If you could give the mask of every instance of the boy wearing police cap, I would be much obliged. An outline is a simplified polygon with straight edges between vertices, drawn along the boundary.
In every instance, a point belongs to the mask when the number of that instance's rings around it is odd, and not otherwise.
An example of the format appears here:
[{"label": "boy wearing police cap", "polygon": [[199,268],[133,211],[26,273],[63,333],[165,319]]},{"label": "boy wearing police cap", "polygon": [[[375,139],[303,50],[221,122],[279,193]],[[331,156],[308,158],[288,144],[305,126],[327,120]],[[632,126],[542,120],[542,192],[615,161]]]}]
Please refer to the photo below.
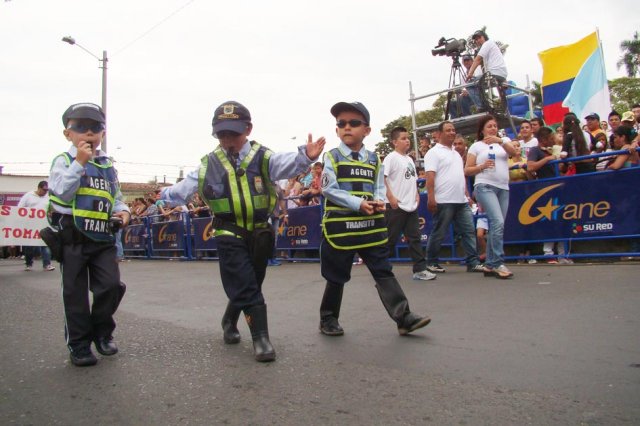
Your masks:
[{"label": "boy wearing police cap", "polygon": [[[113,316],[124,294],[125,287],[120,281],[119,267],[116,261],[115,224],[126,227],[130,218],[130,212],[122,197],[116,171],[109,157],[99,148],[105,133],[105,115],[100,107],[91,103],[72,104],[63,114],[64,135],[72,144],[67,151],[53,159],[49,181],[51,224],[58,232],[62,246],[57,248],[56,253],[61,266],[66,340],[72,364],[79,366],[95,365],[97,361],[90,347],[92,341],[99,353],[106,356],[115,355],[118,350],[112,336],[115,326]],[[89,289],[93,294],[93,305],[89,306]]]},{"label": "boy wearing police cap", "polygon": [[349,281],[354,255],[358,253],[372,274],[381,300],[390,317],[396,322],[399,335],[405,335],[430,323],[429,317],[422,317],[410,311],[407,299],[392,271],[392,266],[388,260],[387,235],[384,213],[385,209],[384,196],[385,192],[384,175],[379,157],[364,147],[363,140],[370,132],[370,114],[361,102],[340,102],[331,107],[331,113],[337,120],[336,132],[341,141],[340,145],[325,154],[322,188],[325,199],[321,248],[321,274],[327,281],[320,309],[320,332],[332,336],[344,335],[344,331],[338,321],[344,284]]},{"label": "boy wearing police cap", "polygon": [[275,360],[275,352],[269,340],[266,305],[261,289],[274,242],[272,229],[267,221],[277,201],[273,182],[295,176],[306,169],[322,152],[325,142],[323,136],[314,142],[309,134],[307,145],[298,148],[298,152],[275,153],[248,138],[252,130],[251,115],[246,107],[236,101],[227,101],[216,108],[213,119],[213,136],[219,140],[219,145],[210,153],[202,158],[200,166],[182,181],[163,190],[161,198],[169,202],[184,203],[193,193],[198,192],[214,214],[213,225],[215,232],[222,284],[229,301],[222,319],[223,337],[225,343],[234,344],[240,341],[237,323],[240,313],[244,312],[252,337],[256,361],[266,362]]}]

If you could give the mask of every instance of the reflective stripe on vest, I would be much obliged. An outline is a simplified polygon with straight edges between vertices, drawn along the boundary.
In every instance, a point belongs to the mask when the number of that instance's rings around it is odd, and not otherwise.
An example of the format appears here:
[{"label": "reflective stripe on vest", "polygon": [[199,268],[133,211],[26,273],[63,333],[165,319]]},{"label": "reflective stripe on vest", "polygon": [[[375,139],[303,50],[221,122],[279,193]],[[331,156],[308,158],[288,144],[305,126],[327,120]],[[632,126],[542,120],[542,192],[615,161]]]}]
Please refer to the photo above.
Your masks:
[{"label": "reflective stripe on vest", "polygon": [[[68,203],[59,198],[51,193],[49,193],[49,204],[56,204],[68,208],[72,209],[72,202]],[[59,157],[63,157],[66,162],[68,168],[73,160],[73,158],[70,154],[65,152],[61,154],[54,158],[52,165]]]},{"label": "reflective stripe on vest", "polygon": [[[355,249],[375,246],[387,243],[387,231],[384,214],[366,215],[338,205],[325,198],[325,212],[322,222],[324,236],[331,246],[337,249]],[[337,148],[330,151],[329,158],[336,173],[337,182],[340,189],[347,191],[352,195],[369,200],[373,200],[376,180],[379,172],[379,161],[377,155],[367,151],[367,162],[356,161],[344,156]]]},{"label": "reflective stripe on vest", "polygon": [[[243,169],[240,174],[230,162],[221,147],[217,147],[213,152],[202,158],[198,184],[200,197],[210,206],[214,216],[251,231],[255,228],[263,228],[268,226],[267,221],[270,213],[274,210],[277,200],[275,189],[271,183],[268,168],[271,151],[255,142],[250,142],[252,147],[239,166],[238,170]],[[215,230],[215,235],[236,235],[228,231]]]}]

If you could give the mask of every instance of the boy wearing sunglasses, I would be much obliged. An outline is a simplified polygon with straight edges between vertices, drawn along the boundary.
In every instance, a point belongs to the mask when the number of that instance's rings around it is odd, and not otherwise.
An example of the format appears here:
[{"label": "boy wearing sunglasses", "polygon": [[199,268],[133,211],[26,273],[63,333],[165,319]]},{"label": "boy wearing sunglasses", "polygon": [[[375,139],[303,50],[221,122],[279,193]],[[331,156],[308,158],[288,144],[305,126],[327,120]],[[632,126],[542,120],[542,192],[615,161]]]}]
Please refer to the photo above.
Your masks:
[{"label": "boy wearing sunglasses", "polygon": [[386,245],[388,240],[384,214],[385,210],[385,188],[383,171],[378,156],[364,147],[363,139],[371,133],[369,112],[361,102],[340,102],[331,107],[331,113],[337,120],[336,132],[341,141],[340,145],[325,154],[322,187],[325,203],[322,223],[323,237],[321,244],[321,274],[327,281],[320,309],[320,332],[329,336],[341,336],[345,333],[338,321],[342,299],[344,284],[349,281],[354,256],[357,252],[372,273],[381,300],[390,317],[395,321],[400,335],[406,335],[430,323],[430,318],[420,316],[410,311],[407,299],[392,271],[392,267],[388,259],[389,253]]},{"label": "boy wearing sunglasses", "polygon": [[[121,282],[118,264],[116,260],[115,232],[118,227],[126,226],[130,219],[130,212],[122,197],[116,171],[109,157],[99,148],[105,133],[105,115],[100,107],[91,103],[72,104],[63,114],[64,135],[72,144],[67,151],[53,159],[49,181],[51,225],[56,229],[61,244],[59,261],[61,266],[65,323],[65,335],[71,361],[75,366],[91,366],[98,362],[91,349],[92,341],[99,353],[105,356],[114,355],[119,351],[111,336],[115,328],[113,316],[124,294],[125,288]],[[93,294],[93,305],[89,306],[89,288]]]}]

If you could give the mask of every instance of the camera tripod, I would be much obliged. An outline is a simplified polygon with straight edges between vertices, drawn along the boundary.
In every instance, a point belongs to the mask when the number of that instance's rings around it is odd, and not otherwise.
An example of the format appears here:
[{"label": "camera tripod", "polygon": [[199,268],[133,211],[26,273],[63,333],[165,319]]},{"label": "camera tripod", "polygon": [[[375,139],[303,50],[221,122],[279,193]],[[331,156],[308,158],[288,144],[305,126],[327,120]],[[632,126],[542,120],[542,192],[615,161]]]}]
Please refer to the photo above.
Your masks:
[{"label": "camera tripod", "polygon": [[[469,109],[465,111],[465,107],[470,107],[469,102],[471,102],[467,95],[466,100],[461,95],[461,91],[457,90],[451,90],[455,87],[464,84],[466,81],[466,75],[460,62],[460,54],[456,51],[452,57],[452,62],[450,74],[446,105],[445,106],[445,120],[449,120],[451,113],[451,104],[452,98],[455,94],[455,116],[458,117],[471,114]],[[466,101],[467,104],[463,105]]]}]

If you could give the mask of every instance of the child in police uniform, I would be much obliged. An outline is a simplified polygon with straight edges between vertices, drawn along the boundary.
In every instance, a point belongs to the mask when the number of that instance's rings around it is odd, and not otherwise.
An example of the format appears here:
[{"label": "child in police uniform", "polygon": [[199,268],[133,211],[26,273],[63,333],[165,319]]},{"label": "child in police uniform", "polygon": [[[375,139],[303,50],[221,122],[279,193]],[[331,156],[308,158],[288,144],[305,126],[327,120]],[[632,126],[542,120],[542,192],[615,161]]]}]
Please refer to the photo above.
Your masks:
[{"label": "child in police uniform", "polygon": [[[62,259],[57,259],[61,265],[66,342],[69,349],[71,362],[77,366],[88,366],[96,364],[97,360],[91,350],[92,341],[100,354],[107,356],[116,354],[118,350],[112,336],[115,326],[113,316],[124,294],[125,287],[120,281],[120,275],[117,261],[114,232],[117,225],[126,226],[130,219],[129,209],[122,199],[117,174],[109,157],[99,148],[105,133],[105,115],[100,107],[91,103],[78,103],[70,106],[63,114],[64,136],[72,144],[67,151],[55,157],[52,163],[49,180],[51,223],[60,235]],[[89,289],[93,294],[93,305],[89,306]]]},{"label": "child in police uniform", "polygon": [[321,244],[321,274],[327,281],[320,309],[320,333],[331,336],[343,335],[344,331],[338,321],[344,284],[349,281],[354,255],[358,253],[372,274],[381,300],[389,315],[396,322],[399,335],[405,335],[430,323],[430,318],[420,316],[410,311],[407,299],[392,271],[392,266],[388,260],[387,237],[384,214],[385,208],[385,187],[382,166],[378,156],[364,147],[363,140],[370,132],[370,114],[361,102],[340,102],[331,107],[331,113],[337,120],[336,132],[341,141],[340,145],[325,154],[322,187],[325,203],[324,216],[322,221],[323,237]]},{"label": "child in police uniform", "polygon": [[272,182],[294,176],[307,169],[321,154],[325,143],[324,136],[313,142],[310,134],[306,146],[299,146],[297,152],[279,152],[275,153],[249,138],[253,128],[251,114],[245,106],[235,101],[228,101],[216,107],[212,121],[213,135],[220,143],[211,153],[202,158],[200,166],[179,183],[163,189],[160,198],[172,204],[183,203],[193,194],[198,192],[201,198],[210,207],[213,217],[222,284],[229,301],[221,322],[224,342],[228,344],[238,344],[241,338],[237,326],[239,316],[243,311],[252,335],[255,359],[260,362],[275,361],[276,354],[269,338],[267,319],[267,308],[262,291],[268,260],[272,253],[274,241],[267,238],[271,228],[267,222],[278,200]]}]

